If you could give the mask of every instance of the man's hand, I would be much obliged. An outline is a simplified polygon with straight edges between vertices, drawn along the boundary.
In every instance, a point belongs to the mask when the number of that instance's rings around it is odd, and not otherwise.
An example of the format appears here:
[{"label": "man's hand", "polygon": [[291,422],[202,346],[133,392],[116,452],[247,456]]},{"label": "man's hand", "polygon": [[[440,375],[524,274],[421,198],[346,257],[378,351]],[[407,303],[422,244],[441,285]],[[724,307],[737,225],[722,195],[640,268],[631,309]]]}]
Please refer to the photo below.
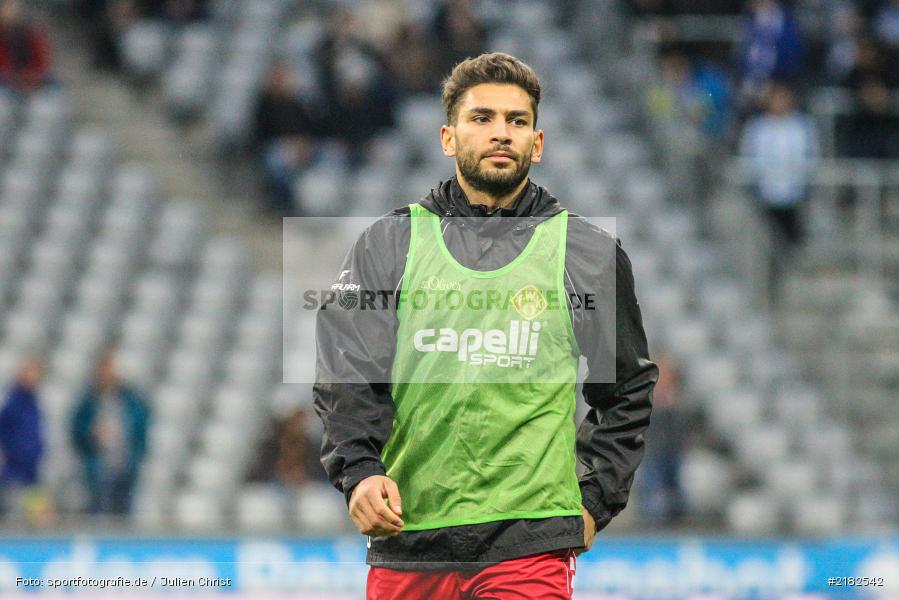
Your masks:
[{"label": "man's hand", "polygon": [[594,542],[596,534],[596,528],[595,521],[586,508],[582,507],[582,514],[584,522],[584,548],[575,550],[575,554],[580,555],[581,553],[589,551]]},{"label": "man's hand", "polygon": [[401,500],[398,488],[394,481],[385,476],[375,475],[362,480],[352,491],[349,506],[349,513],[356,527],[362,534],[376,537],[385,536],[393,536],[400,532],[405,523],[401,518]]}]

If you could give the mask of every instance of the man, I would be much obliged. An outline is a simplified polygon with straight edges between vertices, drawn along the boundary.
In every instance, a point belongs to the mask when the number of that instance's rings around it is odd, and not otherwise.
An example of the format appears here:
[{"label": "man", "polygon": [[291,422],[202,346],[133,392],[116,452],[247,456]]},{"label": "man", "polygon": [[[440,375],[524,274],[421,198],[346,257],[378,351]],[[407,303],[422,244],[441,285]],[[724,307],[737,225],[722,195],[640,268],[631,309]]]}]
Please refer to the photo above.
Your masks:
[{"label": "man", "polygon": [[25,13],[25,8],[21,0],[0,0],[0,90],[7,88],[16,93],[26,94],[37,89],[51,81],[51,51],[49,39],[43,30],[29,21]]},{"label": "man", "polygon": [[105,351],[97,366],[95,384],[86,389],[73,413],[72,428],[73,444],[82,459],[91,499],[91,512],[124,515],[130,510],[132,490],[137,480],[138,470],[145,452],[148,422],[148,410],[145,402],[136,390],[122,382],[119,376],[114,351]]},{"label": "man", "polygon": [[[459,63],[444,84],[443,101],[448,120],[439,133],[445,155],[455,158],[456,174],[418,203],[396,210],[367,228],[348,255],[333,290],[358,292],[360,303],[331,304],[318,312],[314,405],[324,424],[322,462],[333,484],[346,495],[353,523],[369,538],[368,600],[432,598],[570,598],[575,553],[590,549],[595,535],[624,507],[641,457],[657,369],[649,359],[629,261],[613,236],[562,209],[557,200],[526,177],[531,163],[541,161],[545,136],[536,126],[540,87],[533,69],[510,55],[495,52]],[[578,358],[583,353],[590,369],[583,389],[590,411],[575,436],[573,419]],[[387,309],[363,310],[367,291],[398,299]],[[451,310],[448,301],[455,292],[466,296],[469,310]],[[438,297],[444,291],[447,303],[417,307],[417,298]],[[584,470],[578,480],[575,457]]]},{"label": "man", "polygon": [[43,361],[36,355],[26,357],[22,362],[15,381],[7,393],[6,400],[0,412],[0,455],[3,466],[0,476],[3,486],[6,508],[12,512],[18,512],[22,507],[22,494],[38,487],[40,463],[44,452],[43,420],[38,397],[38,389],[43,376],[44,368]]}]

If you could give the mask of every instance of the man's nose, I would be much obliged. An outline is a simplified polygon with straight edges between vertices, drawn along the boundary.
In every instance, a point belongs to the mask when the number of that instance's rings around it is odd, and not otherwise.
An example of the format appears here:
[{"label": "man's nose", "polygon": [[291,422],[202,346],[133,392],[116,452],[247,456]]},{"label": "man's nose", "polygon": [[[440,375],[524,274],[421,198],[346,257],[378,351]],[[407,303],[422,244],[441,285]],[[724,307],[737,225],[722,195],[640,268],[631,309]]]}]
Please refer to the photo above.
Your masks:
[{"label": "man's nose", "polygon": [[511,144],[512,140],[511,136],[509,133],[509,124],[502,120],[494,129],[491,137],[491,141],[505,146]]}]

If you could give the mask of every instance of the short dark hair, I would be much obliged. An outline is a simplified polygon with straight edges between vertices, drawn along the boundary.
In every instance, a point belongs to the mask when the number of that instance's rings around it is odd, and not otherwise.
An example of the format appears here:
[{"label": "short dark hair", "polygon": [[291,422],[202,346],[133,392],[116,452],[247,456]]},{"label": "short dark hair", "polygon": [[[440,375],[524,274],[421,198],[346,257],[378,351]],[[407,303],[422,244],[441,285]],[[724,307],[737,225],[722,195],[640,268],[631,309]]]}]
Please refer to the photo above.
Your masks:
[{"label": "short dark hair", "polygon": [[531,100],[531,107],[534,114],[534,126],[536,126],[537,110],[541,94],[541,86],[534,69],[514,56],[500,52],[482,54],[474,58],[469,58],[457,64],[443,83],[442,100],[447,117],[447,124],[455,124],[457,108],[462,96],[468,89],[483,83],[501,83],[517,85],[526,91]]}]

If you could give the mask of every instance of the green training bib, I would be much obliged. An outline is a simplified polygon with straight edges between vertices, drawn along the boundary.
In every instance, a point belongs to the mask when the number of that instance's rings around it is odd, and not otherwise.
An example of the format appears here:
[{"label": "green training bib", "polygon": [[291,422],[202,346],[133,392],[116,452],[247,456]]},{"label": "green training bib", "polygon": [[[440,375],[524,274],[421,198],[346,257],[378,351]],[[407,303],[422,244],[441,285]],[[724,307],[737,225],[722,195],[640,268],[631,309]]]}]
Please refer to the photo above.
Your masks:
[{"label": "green training bib", "polygon": [[391,387],[395,405],[393,431],[382,453],[388,476],[397,481],[403,500],[404,529],[410,531],[519,518],[540,518],[581,514],[581,497],[576,474],[574,413],[579,352],[573,331],[563,283],[568,214],[564,211],[538,224],[524,250],[511,263],[492,271],[475,271],[458,264],[445,245],[438,216],[418,204],[411,204],[411,239],[397,311],[399,324]]}]

